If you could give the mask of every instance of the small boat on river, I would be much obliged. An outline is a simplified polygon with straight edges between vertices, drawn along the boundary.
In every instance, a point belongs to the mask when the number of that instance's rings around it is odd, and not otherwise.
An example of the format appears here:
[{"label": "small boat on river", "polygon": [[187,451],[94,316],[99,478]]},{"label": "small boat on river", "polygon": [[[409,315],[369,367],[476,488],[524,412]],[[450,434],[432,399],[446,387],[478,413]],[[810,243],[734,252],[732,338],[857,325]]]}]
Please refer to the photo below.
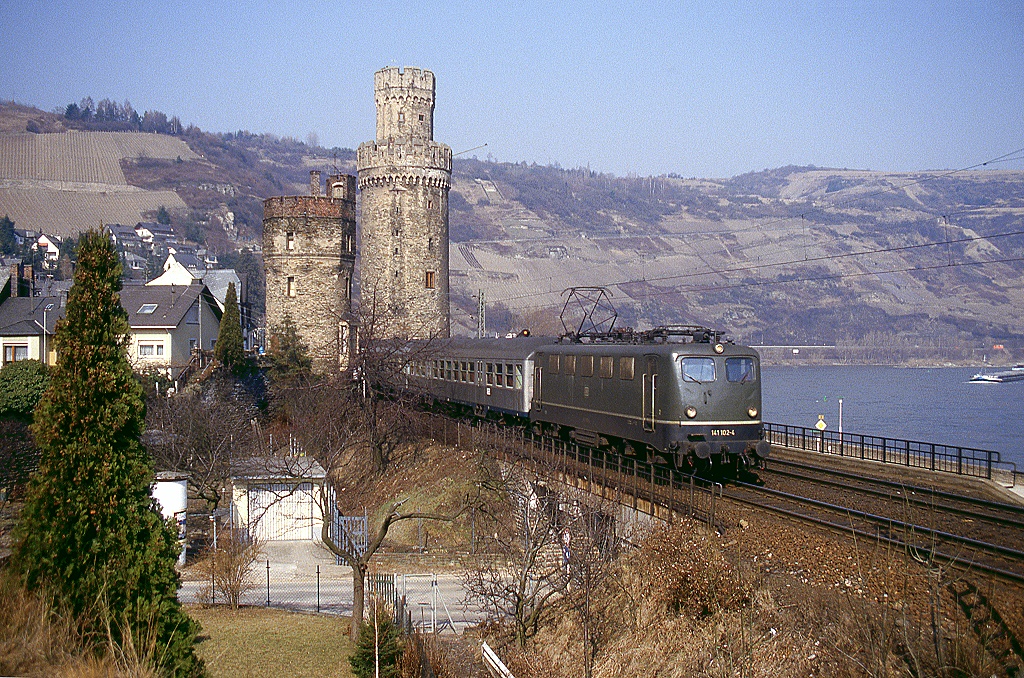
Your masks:
[{"label": "small boat on river", "polygon": [[1002,383],[1020,381],[1024,381],[1024,362],[1014,366],[1008,370],[992,373],[979,373],[973,376],[970,381],[973,383]]}]

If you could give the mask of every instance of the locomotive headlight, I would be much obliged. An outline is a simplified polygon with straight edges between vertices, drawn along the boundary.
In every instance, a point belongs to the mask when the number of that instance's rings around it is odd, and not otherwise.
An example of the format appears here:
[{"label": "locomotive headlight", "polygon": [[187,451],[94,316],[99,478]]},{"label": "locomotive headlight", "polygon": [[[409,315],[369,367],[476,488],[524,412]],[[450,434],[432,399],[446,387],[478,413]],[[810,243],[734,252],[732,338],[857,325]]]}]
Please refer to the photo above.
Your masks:
[{"label": "locomotive headlight", "polygon": [[716,343],[713,349],[716,354],[722,354],[724,351],[724,345],[720,343]]},{"label": "locomotive headlight", "polygon": [[685,412],[686,416],[691,419],[695,418],[697,415],[697,411],[695,407],[691,405],[686,407]]},{"label": "locomotive headlight", "polygon": [[758,409],[755,407],[751,406],[747,408],[747,413],[750,418],[756,418],[758,414]]}]

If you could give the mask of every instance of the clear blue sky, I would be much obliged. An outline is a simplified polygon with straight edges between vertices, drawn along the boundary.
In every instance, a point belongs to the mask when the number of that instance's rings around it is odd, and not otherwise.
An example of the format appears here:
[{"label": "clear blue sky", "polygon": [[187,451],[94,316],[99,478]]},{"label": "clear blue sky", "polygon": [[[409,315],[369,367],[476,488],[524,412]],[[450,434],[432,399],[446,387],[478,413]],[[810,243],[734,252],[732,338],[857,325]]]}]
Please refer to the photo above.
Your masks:
[{"label": "clear blue sky", "polygon": [[[374,136],[373,72],[387,65],[427,67],[437,75],[436,137],[458,152],[488,142],[478,156],[626,173],[718,177],[792,164],[900,171],[960,168],[1024,147],[1024,2],[682,2],[435,2],[431,1],[205,2],[74,0],[66,2],[0,1],[0,97],[50,110],[86,96],[131,101],[137,109],[158,109],[211,131],[249,130],[304,138],[314,130],[323,145],[353,147]],[[1024,160],[996,166],[1024,170]]]}]

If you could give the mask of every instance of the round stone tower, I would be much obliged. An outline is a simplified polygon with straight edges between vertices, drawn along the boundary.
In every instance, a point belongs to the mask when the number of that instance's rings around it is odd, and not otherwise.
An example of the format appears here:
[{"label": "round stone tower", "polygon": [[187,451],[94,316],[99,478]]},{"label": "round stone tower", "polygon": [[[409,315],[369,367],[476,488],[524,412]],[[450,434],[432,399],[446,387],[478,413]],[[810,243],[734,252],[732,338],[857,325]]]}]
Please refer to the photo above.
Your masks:
[{"label": "round stone tower", "polygon": [[375,73],[376,140],[360,144],[357,155],[358,183],[361,194],[361,236],[360,287],[364,321],[374,325],[367,328],[375,336],[418,338],[448,337],[450,329],[449,298],[449,235],[448,202],[452,162],[451,148],[432,139],[435,84],[433,72],[416,68],[387,67]]}]

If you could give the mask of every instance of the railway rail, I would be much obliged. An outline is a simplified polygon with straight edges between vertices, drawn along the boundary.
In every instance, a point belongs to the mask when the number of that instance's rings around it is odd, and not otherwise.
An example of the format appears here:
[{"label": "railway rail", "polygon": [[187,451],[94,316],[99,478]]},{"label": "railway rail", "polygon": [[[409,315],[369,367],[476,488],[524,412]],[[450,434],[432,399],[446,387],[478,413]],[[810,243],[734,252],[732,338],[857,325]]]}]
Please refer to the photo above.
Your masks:
[{"label": "railway rail", "polygon": [[1002,527],[1010,527],[1024,531],[1024,506],[945,491],[934,488],[857,474],[793,461],[773,459],[761,472],[761,478],[779,477],[879,498],[889,501],[895,501],[905,506],[914,507],[996,524]]},{"label": "railway rail", "polygon": [[[847,505],[800,494],[737,481],[724,486],[662,466],[547,436],[535,436],[520,430],[489,426],[481,431],[446,419],[444,438],[450,439],[449,426],[472,436],[484,436],[471,442],[476,447],[483,445],[505,458],[525,458],[533,461],[537,470],[554,477],[583,479],[602,494],[609,490],[617,493],[616,501],[631,501],[634,509],[645,505],[647,513],[663,512],[696,516],[721,531],[726,529],[717,518],[723,499],[792,519],[896,546],[922,561],[943,562],[1024,585],[1024,541],[1023,512],[1015,506],[921,488],[912,489],[943,500],[942,507],[927,498],[919,499],[930,510],[970,520],[985,521],[994,528],[1005,518],[1004,530],[1013,529],[1013,533],[995,543],[991,530],[982,539],[916,522]],[[883,491],[867,487],[855,491],[854,480],[870,483],[871,479],[836,471],[832,474],[845,482],[805,476],[804,483],[811,487],[836,489],[840,485],[844,491],[877,500]],[[970,510],[963,506],[983,507],[988,513]],[[905,492],[909,486],[894,484]],[[830,470],[813,468],[824,475]]]}]

